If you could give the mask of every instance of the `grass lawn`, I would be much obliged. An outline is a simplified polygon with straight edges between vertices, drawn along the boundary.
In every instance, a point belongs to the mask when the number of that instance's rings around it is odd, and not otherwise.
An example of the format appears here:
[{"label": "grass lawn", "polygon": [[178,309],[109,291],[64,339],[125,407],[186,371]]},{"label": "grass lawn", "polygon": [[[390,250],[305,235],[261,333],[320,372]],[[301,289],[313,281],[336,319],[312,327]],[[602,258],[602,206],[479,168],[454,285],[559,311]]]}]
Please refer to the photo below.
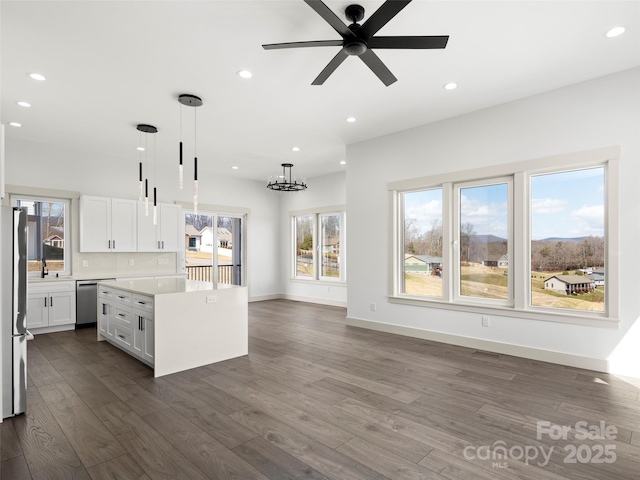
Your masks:
[{"label": "grass lawn", "polygon": [[[532,272],[531,284],[532,288],[532,305],[537,306],[592,311],[604,311],[604,287],[599,287],[591,293],[569,296],[544,289],[544,280],[554,275],[559,275],[563,272]],[[508,276],[504,274],[506,270],[495,267],[488,267],[477,264],[472,264],[462,267],[461,284],[461,292],[462,296],[504,299],[508,298]],[[405,293],[410,295],[442,297],[442,279],[428,274],[405,273]]]}]

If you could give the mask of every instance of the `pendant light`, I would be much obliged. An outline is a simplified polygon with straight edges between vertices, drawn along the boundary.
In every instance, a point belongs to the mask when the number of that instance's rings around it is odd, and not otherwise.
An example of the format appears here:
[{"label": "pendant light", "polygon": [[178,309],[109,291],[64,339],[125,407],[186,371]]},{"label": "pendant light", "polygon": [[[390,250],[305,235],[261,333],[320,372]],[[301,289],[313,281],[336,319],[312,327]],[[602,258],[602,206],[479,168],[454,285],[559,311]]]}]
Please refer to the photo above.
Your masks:
[{"label": "pendant light", "polygon": [[[145,216],[148,216],[149,212],[148,177],[148,135],[145,135],[145,154],[147,175],[144,181],[144,186],[145,195],[144,193],[145,209]],[[137,130],[146,134],[154,134],[158,131],[156,127],[151,125],[145,124],[137,124]],[[140,162],[140,177],[139,190],[141,190],[142,172],[142,162]],[[154,186],[154,211],[155,213],[156,197],[156,189]],[[155,157],[154,159],[154,182],[155,180]],[[154,147],[154,156],[155,154],[155,145]],[[154,138],[154,146],[155,144],[155,136]],[[154,225],[156,222],[154,220]],[[141,192],[138,194],[141,195]]]},{"label": "pendant light", "polygon": [[[202,99],[194,95],[188,94],[181,94],[178,98],[179,104],[187,106],[194,107],[194,196],[193,205],[194,215],[197,215],[198,199],[198,183],[197,160],[197,113],[196,107],[199,107],[203,105]],[[180,142],[180,151],[182,154],[182,142]],[[182,155],[180,155],[181,166],[182,164]]]},{"label": "pendant light", "polygon": [[179,154],[179,189],[183,189],[184,179],[183,156],[182,128],[182,102],[180,102],[180,131]]}]

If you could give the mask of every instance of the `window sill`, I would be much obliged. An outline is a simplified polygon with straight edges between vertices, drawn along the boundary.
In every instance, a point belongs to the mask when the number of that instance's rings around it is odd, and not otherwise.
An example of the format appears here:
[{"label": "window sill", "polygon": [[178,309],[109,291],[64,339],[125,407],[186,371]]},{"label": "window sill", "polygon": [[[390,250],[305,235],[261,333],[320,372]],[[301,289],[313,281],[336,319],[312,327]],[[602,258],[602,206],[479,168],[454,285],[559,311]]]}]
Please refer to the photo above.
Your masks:
[{"label": "window sill", "polygon": [[318,285],[344,287],[348,286],[346,282],[338,281],[316,280],[316,279],[291,278],[288,280],[292,283],[311,284]]},{"label": "window sill", "polygon": [[389,296],[389,302],[391,303],[458,311],[482,314],[488,314],[509,317],[516,317],[533,320],[573,324],[585,326],[600,327],[616,329],[619,327],[619,319],[602,316],[595,316],[586,314],[557,312],[558,311],[517,309],[512,307],[505,307],[446,302],[441,300],[431,299],[427,300],[422,298],[403,296]]}]

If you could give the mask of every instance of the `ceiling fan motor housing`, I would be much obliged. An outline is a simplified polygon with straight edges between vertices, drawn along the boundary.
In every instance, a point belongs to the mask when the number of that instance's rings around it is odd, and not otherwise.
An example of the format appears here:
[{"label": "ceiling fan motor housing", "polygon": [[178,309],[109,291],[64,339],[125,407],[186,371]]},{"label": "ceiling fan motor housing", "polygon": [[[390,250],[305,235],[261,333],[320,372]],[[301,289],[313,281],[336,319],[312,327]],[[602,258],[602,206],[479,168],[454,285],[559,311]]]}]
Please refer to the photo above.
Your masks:
[{"label": "ceiling fan motor housing", "polygon": [[365,10],[361,5],[353,4],[346,7],[345,11],[345,15],[347,19],[354,23],[361,21],[364,17]]}]

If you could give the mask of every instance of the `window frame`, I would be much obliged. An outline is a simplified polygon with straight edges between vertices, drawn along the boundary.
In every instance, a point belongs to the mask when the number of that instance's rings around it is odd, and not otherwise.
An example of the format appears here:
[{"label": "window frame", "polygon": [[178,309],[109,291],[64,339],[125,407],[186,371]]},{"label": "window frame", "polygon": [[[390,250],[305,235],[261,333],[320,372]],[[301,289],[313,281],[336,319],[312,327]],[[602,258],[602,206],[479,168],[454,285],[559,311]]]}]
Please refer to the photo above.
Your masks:
[{"label": "window frame", "polygon": [[[393,303],[510,317],[517,319],[526,319],[613,328],[618,328],[619,320],[619,201],[617,197],[620,154],[620,147],[612,146],[585,151],[565,154],[469,170],[392,182],[388,184],[391,201],[392,217],[391,242],[392,276],[389,301]],[[531,176],[584,169],[595,167],[605,167],[605,259],[607,282],[605,290],[605,312],[596,312],[535,306],[531,306]],[[470,182],[491,182],[498,177],[510,177],[512,181],[509,268],[513,302],[509,305],[488,304],[484,302],[468,301],[468,297],[455,296],[454,276],[445,273],[455,266],[455,248],[453,241],[458,215],[454,203],[455,187]],[[445,274],[443,286],[443,298],[401,294],[404,255],[403,248],[404,214],[400,195],[407,191],[443,188],[443,267]]]},{"label": "window frame", "polygon": [[[10,202],[13,207],[18,206],[18,202],[59,203],[64,204],[64,236],[63,259],[64,269],[50,272],[64,277],[71,276],[72,268],[71,262],[72,256],[72,230],[71,226],[72,220],[72,200],[68,198],[15,193],[10,195]],[[32,271],[28,273],[28,277],[33,278],[41,277],[41,271]]]},{"label": "window frame", "polygon": [[[344,205],[337,206],[297,211],[290,212],[290,244],[289,248],[290,268],[290,281],[306,283],[337,284],[344,285],[346,280],[346,208]],[[339,273],[339,277],[330,277],[322,275],[322,227],[321,223],[323,218],[330,216],[339,216],[339,240],[340,250],[338,255]],[[312,272],[312,276],[303,276],[297,274],[297,228],[296,219],[300,217],[312,217],[312,236],[313,240],[312,247],[313,253]]]},{"label": "window frame", "polygon": [[471,303],[481,305],[489,305],[513,307],[514,303],[513,274],[508,271],[508,291],[506,300],[467,296],[461,294],[461,255],[459,246],[461,242],[460,236],[461,232],[461,189],[507,184],[507,255],[511,258],[513,254],[513,219],[514,215],[513,204],[513,178],[508,176],[500,176],[486,179],[458,182],[452,185],[453,193],[452,225],[453,229],[452,239],[453,243],[453,261],[450,270],[456,280],[453,284],[453,298],[455,302]]}]

